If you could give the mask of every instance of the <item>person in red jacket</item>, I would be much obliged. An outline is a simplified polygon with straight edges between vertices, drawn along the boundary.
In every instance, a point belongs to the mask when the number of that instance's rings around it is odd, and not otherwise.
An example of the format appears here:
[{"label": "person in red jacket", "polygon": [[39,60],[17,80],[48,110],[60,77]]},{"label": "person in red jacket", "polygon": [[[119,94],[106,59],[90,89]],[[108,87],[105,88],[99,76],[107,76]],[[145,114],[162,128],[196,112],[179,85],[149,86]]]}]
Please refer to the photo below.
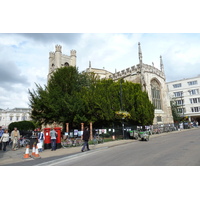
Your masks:
[{"label": "person in red jacket", "polygon": [[82,151],[83,153],[86,146],[88,151],[89,149],[90,151],[89,146],[88,142],[90,137],[90,133],[88,127],[85,127],[85,132],[84,130],[82,138],[84,141],[84,143],[81,151]]}]

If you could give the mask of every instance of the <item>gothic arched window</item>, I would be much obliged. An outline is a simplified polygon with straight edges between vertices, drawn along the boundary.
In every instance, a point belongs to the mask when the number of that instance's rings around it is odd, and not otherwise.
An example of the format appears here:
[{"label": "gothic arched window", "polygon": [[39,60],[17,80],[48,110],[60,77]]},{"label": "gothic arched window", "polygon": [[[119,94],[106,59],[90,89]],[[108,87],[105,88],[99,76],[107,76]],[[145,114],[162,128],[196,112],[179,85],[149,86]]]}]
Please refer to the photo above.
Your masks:
[{"label": "gothic arched window", "polygon": [[155,79],[151,81],[151,88],[152,98],[152,102],[156,110],[157,109],[162,109],[161,104],[161,92],[159,83],[158,83]]},{"label": "gothic arched window", "polygon": [[64,64],[65,67],[68,67],[69,65],[68,61],[67,63],[66,61]]}]

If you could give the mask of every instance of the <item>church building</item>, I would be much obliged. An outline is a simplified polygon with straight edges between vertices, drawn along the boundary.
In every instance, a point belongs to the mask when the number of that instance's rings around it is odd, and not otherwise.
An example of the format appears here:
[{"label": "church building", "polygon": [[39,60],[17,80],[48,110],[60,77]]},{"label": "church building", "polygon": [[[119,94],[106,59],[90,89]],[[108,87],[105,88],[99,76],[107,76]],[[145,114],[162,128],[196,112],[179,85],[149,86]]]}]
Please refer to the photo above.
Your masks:
[{"label": "church building", "polygon": [[[91,62],[89,62],[89,67],[85,71],[89,73],[93,72],[100,78],[112,79],[116,81],[120,79],[124,79],[126,81],[130,81],[134,83],[140,83],[142,86],[142,90],[148,93],[149,98],[155,107],[155,115],[153,123],[154,125],[163,124],[169,124],[174,123],[172,115],[170,103],[170,99],[168,95],[168,90],[165,77],[163,61],[160,55],[160,69],[159,69],[152,65],[144,64],[142,58],[143,57],[141,47],[139,42],[138,44],[138,48],[139,64],[133,65],[135,66],[130,67],[118,72],[112,73],[104,69],[91,68]],[[76,51],[71,49],[71,55],[69,56],[63,55],[61,49],[63,48],[59,45],[56,45],[56,49],[55,53],[50,52],[49,63],[49,72],[48,79],[55,69],[62,66],[76,66]]]}]

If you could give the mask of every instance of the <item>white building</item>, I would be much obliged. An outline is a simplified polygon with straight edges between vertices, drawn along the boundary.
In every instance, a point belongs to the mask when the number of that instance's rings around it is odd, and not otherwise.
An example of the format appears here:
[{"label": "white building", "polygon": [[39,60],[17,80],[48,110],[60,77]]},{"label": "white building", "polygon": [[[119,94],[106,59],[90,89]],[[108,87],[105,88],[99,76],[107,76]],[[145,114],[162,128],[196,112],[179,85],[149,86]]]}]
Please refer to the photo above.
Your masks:
[{"label": "white building", "polygon": [[31,112],[31,109],[27,108],[15,108],[13,109],[0,109],[0,126],[2,126],[4,128],[8,128],[9,124],[13,122],[26,121],[24,120],[29,121],[31,120],[30,116]]},{"label": "white building", "polygon": [[189,121],[196,121],[200,122],[200,75],[196,76],[198,77],[189,78],[176,81],[170,82],[167,83],[169,92],[170,99],[176,101],[178,107],[177,108],[178,113],[180,113],[180,116],[185,117],[187,116],[189,119]]}]

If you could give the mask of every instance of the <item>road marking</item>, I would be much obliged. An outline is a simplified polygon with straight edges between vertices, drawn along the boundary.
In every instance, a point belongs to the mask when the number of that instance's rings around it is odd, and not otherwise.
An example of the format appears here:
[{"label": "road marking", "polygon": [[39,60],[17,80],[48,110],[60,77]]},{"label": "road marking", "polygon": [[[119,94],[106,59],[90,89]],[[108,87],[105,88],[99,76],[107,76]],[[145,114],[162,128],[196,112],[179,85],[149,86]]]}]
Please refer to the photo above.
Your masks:
[{"label": "road marking", "polygon": [[52,166],[60,164],[60,163],[73,160],[79,157],[82,157],[96,153],[98,151],[99,151],[109,148],[107,147],[102,147],[100,148],[84,152],[81,152],[74,155],[68,156],[61,158],[50,161],[35,165],[33,166]]}]

